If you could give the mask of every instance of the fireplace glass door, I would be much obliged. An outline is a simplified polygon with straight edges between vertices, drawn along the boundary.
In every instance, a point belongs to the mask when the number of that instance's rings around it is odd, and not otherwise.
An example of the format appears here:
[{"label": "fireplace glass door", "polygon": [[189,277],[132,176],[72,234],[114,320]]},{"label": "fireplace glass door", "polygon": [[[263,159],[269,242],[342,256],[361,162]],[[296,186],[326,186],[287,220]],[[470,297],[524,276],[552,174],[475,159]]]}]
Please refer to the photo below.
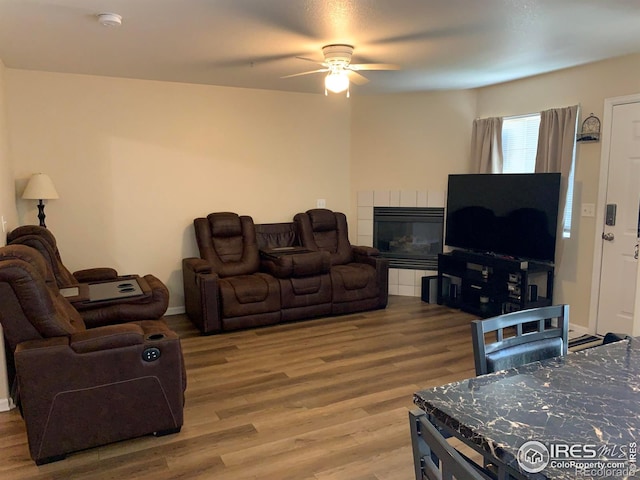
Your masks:
[{"label": "fireplace glass door", "polygon": [[437,255],[443,251],[443,230],[444,208],[398,207],[374,207],[374,246],[380,251],[382,256],[390,259],[390,266],[396,268],[432,270],[437,270]]}]

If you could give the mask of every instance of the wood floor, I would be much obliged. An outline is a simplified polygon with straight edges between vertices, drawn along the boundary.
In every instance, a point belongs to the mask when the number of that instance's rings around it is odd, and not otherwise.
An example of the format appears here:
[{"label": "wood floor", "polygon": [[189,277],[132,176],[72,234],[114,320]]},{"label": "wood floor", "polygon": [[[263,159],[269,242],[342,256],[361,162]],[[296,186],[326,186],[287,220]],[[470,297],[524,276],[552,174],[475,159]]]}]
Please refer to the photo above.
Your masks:
[{"label": "wood floor", "polygon": [[158,438],[144,437],[72,454],[62,461],[37,467],[29,457],[24,424],[17,410],[0,413],[0,479],[101,479],[330,480],[412,480],[412,460],[407,412],[413,408],[412,395],[416,390],[474,376],[469,322],[475,317],[441,306],[422,303],[419,298],[391,296],[387,310],[315,320],[213,336],[200,336],[184,315],[167,317],[170,326],[181,335],[188,379],[184,426],[179,434]]}]

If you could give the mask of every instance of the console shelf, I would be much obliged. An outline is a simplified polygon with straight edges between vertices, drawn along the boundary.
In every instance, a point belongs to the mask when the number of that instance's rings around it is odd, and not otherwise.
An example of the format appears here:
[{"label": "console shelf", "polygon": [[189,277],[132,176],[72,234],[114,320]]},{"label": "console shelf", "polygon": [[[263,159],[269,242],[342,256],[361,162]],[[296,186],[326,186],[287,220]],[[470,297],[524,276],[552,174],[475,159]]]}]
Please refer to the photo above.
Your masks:
[{"label": "console shelf", "polygon": [[530,261],[488,254],[482,254],[456,250],[457,251],[438,255],[438,278],[437,303],[457,308],[484,318],[529,308],[552,305],[554,266],[543,262]]}]

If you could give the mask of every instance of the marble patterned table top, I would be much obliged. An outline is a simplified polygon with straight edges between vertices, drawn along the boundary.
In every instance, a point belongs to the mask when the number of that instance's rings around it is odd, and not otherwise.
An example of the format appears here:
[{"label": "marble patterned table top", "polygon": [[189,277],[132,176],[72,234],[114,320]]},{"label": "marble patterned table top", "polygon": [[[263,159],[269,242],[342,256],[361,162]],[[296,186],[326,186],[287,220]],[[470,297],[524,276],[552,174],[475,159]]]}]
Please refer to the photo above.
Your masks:
[{"label": "marble patterned table top", "polygon": [[[525,474],[535,478],[571,479],[580,478],[574,467],[559,463],[566,455],[561,452],[553,462],[553,445],[596,445],[597,456],[629,465],[640,437],[640,337],[573,353],[557,358],[417,392],[414,396],[414,403],[457,435],[471,441],[478,450],[492,453],[505,464],[520,472],[524,473],[517,461],[518,450],[527,441],[537,441],[551,448],[550,462],[540,474]],[[640,478],[631,465],[631,475],[610,476],[613,472],[605,470],[591,471],[581,478]],[[591,450],[577,447],[576,454],[583,456],[592,456]]]}]

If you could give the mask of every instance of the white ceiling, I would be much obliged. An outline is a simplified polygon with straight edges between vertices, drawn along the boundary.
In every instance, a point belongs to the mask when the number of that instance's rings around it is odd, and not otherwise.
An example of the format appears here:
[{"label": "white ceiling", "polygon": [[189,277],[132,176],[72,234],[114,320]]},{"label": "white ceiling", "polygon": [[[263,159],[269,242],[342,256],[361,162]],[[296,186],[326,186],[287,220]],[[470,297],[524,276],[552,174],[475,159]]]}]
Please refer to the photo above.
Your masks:
[{"label": "white ceiling", "polygon": [[[322,59],[321,46],[332,43],[347,43],[355,46],[353,63],[393,63],[401,66],[401,71],[365,72],[371,83],[351,88],[354,94],[469,88],[484,86],[640,51],[640,0],[0,0],[0,56],[6,67],[13,68],[303,92],[323,93],[322,73],[284,79],[279,77],[317,68],[314,64],[295,58],[300,56]],[[122,27],[111,28],[100,25],[95,14],[112,11],[123,16]]]}]

